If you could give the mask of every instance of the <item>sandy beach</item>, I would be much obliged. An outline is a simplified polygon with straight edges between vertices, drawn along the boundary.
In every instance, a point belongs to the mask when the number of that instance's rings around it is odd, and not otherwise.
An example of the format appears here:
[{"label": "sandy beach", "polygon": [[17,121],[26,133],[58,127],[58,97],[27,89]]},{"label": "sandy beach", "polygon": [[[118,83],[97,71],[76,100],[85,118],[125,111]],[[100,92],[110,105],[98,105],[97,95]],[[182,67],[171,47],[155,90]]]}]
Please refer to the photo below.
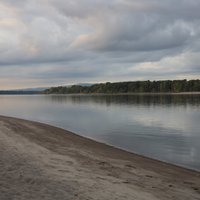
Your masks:
[{"label": "sandy beach", "polygon": [[84,200],[166,200],[200,200],[200,173],[134,154],[88,139],[82,137],[68,131],[50,126],[45,124],[1,116],[0,123],[0,200]]}]

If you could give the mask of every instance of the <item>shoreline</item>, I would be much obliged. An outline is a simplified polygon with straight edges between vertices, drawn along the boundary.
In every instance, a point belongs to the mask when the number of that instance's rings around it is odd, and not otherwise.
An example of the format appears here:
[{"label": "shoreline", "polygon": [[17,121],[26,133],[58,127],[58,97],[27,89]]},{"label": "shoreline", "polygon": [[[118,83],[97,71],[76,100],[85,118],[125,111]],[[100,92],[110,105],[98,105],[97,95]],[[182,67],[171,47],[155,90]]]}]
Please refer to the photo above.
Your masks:
[{"label": "shoreline", "polygon": [[200,199],[200,173],[196,171],[142,156],[83,137],[62,129],[45,124],[9,117],[0,116],[0,164],[1,168],[0,193],[0,199],[42,199],[40,198],[49,200],[57,198],[64,199],[118,199],[147,199],[151,200],[164,199],[174,199],[178,200],[187,199]]},{"label": "shoreline", "polygon": [[10,93],[6,94],[0,93],[1,96],[8,95],[23,95],[21,96],[31,95],[35,96],[36,95],[49,95],[47,96],[61,95],[66,96],[64,95],[71,96],[100,96],[104,95],[104,96],[127,95],[153,95],[151,96],[156,95],[154,96],[159,95],[157,96],[162,95],[200,95],[200,92],[197,91],[197,92],[165,92],[146,92],[124,93],[65,93],[67,94],[59,93],[35,93],[31,94],[19,93]]},{"label": "shoreline", "polygon": [[150,160],[157,162],[164,163],[164,164],[173,166],[173,167],[182,169],[192,171],[196,173],[200,173],[200,170],[194,168],[190,168],[183,165],[180,165],[173,163],[168,162],[164,160],[161,160],[144,155],[134,152],[127,150],[128,149],[118,147],[101,141],[95,140],[95,138],[83,136],[74,132],[70,130],[67,130],[58,126],[57,126],[42,122],[20,118],[15,117],[7,116],[0,115],[0,120],[1,122],[1,118],[9,118],[15,120],[20,120],[26,122],[35,123],[48,126],[53,128],[60,129],[66,132],[66,134],[68,133],[73,134],[73,135],[87,140],[95,143],[99,143],[100,145],[104,145],[117,150],[125,152],[128,154],[132,154],[139,157]]},{"label": "shoreline", "polygon": [[66,134],[70,133],[77,137],[79,137],[83,139],[87,140],[91,142],[97,143],[101,145],[107,146],[114,149],[121,151],[122,151],[128,154],[132,154],[139,157],[150,160],[157,162],[159,162],[167,165],[171,165],[173,167],[182,169],[192,171],[196,173],[200,173],[200,170],[194,168],[190,168],[185,166],[172,163],[162,160],[161,160],[137,153],[127,150],[128,149],[118,147],[101,141],[95,140],[94,138],[90,137],[83,136],[74,132],[70,130],[67,130],[58,126],[53,125],[46,123],[32,120],[28,120],[21,118],[0,115],[0,120],[1,122],[1,118],[9,118],[15,120],[39,124],[48,126],[54,128],[59,129],[66,132]]},{"label": "shoreline", "polygon": [[59,93],[61,94],[57,93],[59,94],[55,93],[43,94],[40,95],[51,95],[49,96],[60,95],[77,96],[81,95],[79,96],[99,96],[103,95],[107,96],[111,95],[109,96],[120,95],[200,95],[200,92],[179,92],[175,93],[171,92],[167,93],[168,92],[156,92],[158,93],[151,92],[153,93],[149,92],[145,92],[147,93],[71,93],[65,94]]}]

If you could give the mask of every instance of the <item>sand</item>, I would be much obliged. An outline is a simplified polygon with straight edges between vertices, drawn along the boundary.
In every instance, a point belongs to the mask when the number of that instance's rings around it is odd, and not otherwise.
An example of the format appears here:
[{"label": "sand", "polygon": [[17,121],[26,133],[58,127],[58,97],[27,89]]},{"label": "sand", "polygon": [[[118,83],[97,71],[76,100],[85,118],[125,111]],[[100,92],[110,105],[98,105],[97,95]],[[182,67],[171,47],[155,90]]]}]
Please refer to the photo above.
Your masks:
[{"label": "sand", "polygon": [[84,138],[70,132],[44,124],[6,117],[0,117],[0,200],[84,200],[167,200],[200,200],[200,173],[144,157]]}]

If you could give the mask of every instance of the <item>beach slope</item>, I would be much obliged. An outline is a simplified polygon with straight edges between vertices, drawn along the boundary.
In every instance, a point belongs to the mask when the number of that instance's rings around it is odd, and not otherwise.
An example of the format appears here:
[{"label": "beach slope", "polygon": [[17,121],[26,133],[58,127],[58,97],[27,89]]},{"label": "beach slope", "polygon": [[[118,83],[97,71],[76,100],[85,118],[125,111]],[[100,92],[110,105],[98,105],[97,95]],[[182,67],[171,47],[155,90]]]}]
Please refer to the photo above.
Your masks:
[{"label": "beach slope", "polygon": [[70,132],[44,124],[18,119],[0,116],[0,199],[3,200],[13,199],[18,200],[53,200],[57,199],[62,200],[143,200],[200,200],[200,173],[147,158],[99,143],[82,137]]}]

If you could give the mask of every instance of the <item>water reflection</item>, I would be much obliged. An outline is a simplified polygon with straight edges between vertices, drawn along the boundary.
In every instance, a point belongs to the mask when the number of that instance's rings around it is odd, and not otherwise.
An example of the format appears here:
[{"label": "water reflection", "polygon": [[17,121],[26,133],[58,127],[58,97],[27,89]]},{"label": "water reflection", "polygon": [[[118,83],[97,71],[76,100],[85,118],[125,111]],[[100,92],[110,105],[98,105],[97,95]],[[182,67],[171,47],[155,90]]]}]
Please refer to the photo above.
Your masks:
[{"label": "water reflection", "polygon": [[57,95],[47,96],[40,95],[36,96],[0,96],[0,114],[5,115],[18,117],[47,123],[73,131],[81,135],[95,139],[124,149],[176,164],[199,170],[200,170],[200,111],[200,95],[96,95],[75,95],[71,96]]},{"label": "water reflection", "polygon": [[75,104],[90,103],[102,104],[108,106],[115,104],[122,105],[144,105],[148,106],[153,105],[157,105],[155,106],[162,105],[166,106],[169,105],[180,105],[187,106],[188,104],[191,106],[200,106],[200,95],[165,95],[155,94],[149,95],[151,94],[145,95],[136,95],[132,94],[134,95],[63,95],[61,96],[57,95],[45,96],[49,99],[50,98],[53,102],[62,103],[66,103],[70,102]]}]

